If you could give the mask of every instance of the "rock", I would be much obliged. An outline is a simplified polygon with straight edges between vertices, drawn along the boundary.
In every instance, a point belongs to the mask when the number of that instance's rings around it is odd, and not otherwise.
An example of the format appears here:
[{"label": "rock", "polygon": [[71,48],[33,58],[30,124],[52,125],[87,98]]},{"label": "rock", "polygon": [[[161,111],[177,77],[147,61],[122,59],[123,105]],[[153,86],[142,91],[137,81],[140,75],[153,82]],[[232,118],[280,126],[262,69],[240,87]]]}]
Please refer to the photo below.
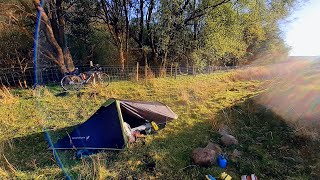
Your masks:
[{"label": "rock", "polygon": [[218,133],[221,135],[228,135],[229,133],[229,127],[225,125],[224,125],[220,127]]},{"label": "rock", "polygon": [[197,148],[193,150],[192,154],[192,158],[193,162],[197,165],[204,166],[208,166],[213,165],[216,161],[216,152],[214,150],[207,148]]},{"label": "rock", "polygon": [[226,146],[235,145],[239,144],[238,143],[238,140],[233,136],[228,134],[224,134],[221,138],[222,143]]},{"label": "rock", "polygon": [[209,142],[207,146],[206,147],[206,148],[214,150],[216,153],[217,154],[221,154],[223,152],[220,146],[217,144],[210,142]]}]

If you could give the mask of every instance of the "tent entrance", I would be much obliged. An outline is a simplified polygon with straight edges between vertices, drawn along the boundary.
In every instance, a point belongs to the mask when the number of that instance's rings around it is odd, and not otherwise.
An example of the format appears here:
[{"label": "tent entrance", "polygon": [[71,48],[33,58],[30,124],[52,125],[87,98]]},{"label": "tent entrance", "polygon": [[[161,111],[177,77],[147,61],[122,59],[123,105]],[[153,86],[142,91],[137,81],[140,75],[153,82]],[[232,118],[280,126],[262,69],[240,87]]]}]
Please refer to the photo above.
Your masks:
[{"label": "tent entrance", "polygon": [[131,128],[134,128],[145,124],[148,122],[144,119],[142,119],[138,117],[128,114],[130,113],[126,113],[126,111],[121,107],[121,111],[123,119],[123,121],[129,124]]}]

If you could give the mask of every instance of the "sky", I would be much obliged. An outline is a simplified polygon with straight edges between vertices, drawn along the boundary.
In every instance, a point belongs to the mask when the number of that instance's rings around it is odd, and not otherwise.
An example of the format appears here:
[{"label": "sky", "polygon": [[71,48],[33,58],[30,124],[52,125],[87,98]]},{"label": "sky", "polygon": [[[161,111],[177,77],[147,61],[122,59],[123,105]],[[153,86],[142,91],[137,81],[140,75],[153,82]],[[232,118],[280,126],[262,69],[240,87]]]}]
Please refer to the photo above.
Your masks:
[{"label": "sky", "polygon": [[290,18],[290,22],[284,25],[283,30],[285,36],[285,40],[288,45],[292,48],[290,52],[290,56],[320,56],[320,0],[310,0],[302,6],[297,8],[291,16]]}]

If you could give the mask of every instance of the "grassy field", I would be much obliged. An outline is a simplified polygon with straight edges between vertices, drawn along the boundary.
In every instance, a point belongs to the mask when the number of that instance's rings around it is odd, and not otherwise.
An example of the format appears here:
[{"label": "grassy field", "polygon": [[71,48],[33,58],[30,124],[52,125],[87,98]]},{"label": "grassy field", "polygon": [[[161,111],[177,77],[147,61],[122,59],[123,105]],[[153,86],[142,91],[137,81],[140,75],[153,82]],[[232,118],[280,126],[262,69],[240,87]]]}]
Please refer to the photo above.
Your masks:
[{"label": "grassy field", "polygon": [[43,132],[45,127],[53,142],[59,137],[59,133],[84,121],[99,108],[101,104],[109,98],[132,99],[136,100],[159,101],[167,104],[175,112],[179,115],[178,119],[169,123],[166,128],[157,133],[130,145],[125,151],[117,152],[102,152],[82,160],[76,159],[74,150],[57,153],[64,165],[64,169],[73,179],[204,179],[204,175],[209,174],[217,176],[223,171],[215,165],[211,167],[205,167],[193,166],[190,156],[193,149],[197,147],[203,147],[210,141],[220,144],[220,136],[217,130],[223,126],[228,126],[233,135],[239,140],[239,145],[231,147],[222,147],[229,154],[235,149],[239,150],[242,154],[240,158],[229,157],[230,163],[226,171],[237,180],[241,175],[255,173],[262,179],[315,179],[320,178],[320,166],[318,149],[320,145],[318,141],[296,136],[293,129],[284,123],[283,119],[255,102],[256,97],[264,91],[263,81],[247,80],[238,80],[233,72],[208,75],[190,76],[183,76],[176,79],[161,78],[138,82],[123,81],[111,83],[107,88],[99,87],[94,90],[86,89],[79,93],[61,93],[60,87],[43,87],[36,90],[8,90],[4,89],[0,91],[0,178],[5,179],[64,179],[64,174],[58,166],[51,151],[48,150],[48,145]]}]

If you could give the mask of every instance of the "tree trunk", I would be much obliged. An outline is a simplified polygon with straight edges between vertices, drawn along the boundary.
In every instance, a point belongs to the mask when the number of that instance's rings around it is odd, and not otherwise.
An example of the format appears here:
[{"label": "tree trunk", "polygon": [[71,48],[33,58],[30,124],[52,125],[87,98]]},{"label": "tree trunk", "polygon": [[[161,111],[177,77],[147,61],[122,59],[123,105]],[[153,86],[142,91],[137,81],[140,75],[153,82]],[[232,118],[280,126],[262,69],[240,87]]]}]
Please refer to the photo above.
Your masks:
[{"label": "tree trunk", "polygon": [[[125,58],[124,47],[124,42],[126,43],[125,45],[128,50],[127,45],[128,37],[123,36],[125,35],[128,36],[127,32],[129,31],[128,26],[128,17],[124,17],[123,13],[125,14],[128,12],[123,12],[126,7],[126,1],[114,1],[112,4],[110,1],[106,0],[100,0],[102,8],[105,17],[104,19],[108,29],[111,36],[114,41],[114,43],[117,47],[119,55],[119,61],[121,66],[121,70],[124,71],[125,63]],[[123,22],[119,19],[126,19],[126,22]]]},{"label": "tree trunk", "polygon": [[63,50],[65,64],[68,71],[71,72],[75,70],[75,69],[72,58],[71,54],[67,46],[67,43],[65,37],[65,21],[63,15],[61,4],[62,4],[62,0],[56,0],[56,8],[59,25],[59,33],[58,31],[59,36],[58,39],[59,37],[60,46]]},{"label": "tree trunk", "polygon": [[146,54],[143,48],[142,50],[144,61],[144,63],[145,67],[144,65],[145,69],[145,79],[147,79],[148,75],[148,62]]},{"label": "tree trunk", "polygon": [[119,59],[121,67],[121,70],[123,73],[125,65],[125,60],[123,46],[123,42],[120,42],[119,45]]},{"label": "tree trunk", "polygon": [[128,4],[126,0],[123,0],[124,9],[125,13],[126,23],[125,22],[126,26],[126,30],[125,39],[126,40],[125,44],[126,46],[125,45],[126,54],[125,59],[127,60],[126,62],[128,67],[129,51],[129,21],[128,8]]},{"label": "tree trunk", "polygon": [[154,35],[153,33],[150,25],[152,17],[152,12],[155,6],[155,0],[150,0],[150,4],[149,4],[147,17],[146,22],[147,34],[148,32],[149,45],[152,51],[152,56],[150,57],[152,57],[151,61],[154,63],[158,62],[157,61],[157,58],[158,56],[154,41],[153,35]]},{"label": "tree trunk", "polygon": [[71,54],[68,48],[66,47],[65,46],[64,53],[64,58],[66,67],[69,72],[71,72],[75,70],[75,68]]},{"label": "tree trunk", "polygon": [[[39,14],[40,14],[41,22],[40,26],[42,31],[45,33],[46,39],[50,45],[54,52],[54,58],[50,59],[56,64],[57,64],[60,69],[61,73],[67,73],[74,70],[74,66],[73,62],[72,57],[69,50],[66,45],[65,38],[64,40],[65,33],[64,26],[65,28],[65,23],[63,18],[62,17],[58,18],[59,26],[55,25],[57,19],[56,15],[58,15],[59,14],[57,9],[52,9],[51,16],[51,20],[46,13],[40,3],[40,0],[34,0],[34,4],[36,9],[37,9]],[[57,2],[56,6],[61,6],[61,0],[57,0],[56,2]],[[53,11],[57,10],[57,12]],[[49,5],[52,6],[52,4]]]},{"label": "tree trunk", "polygon": [[168,51],[166,50],[164,53],[164,57],[163,57],[160,69],[160,74],[162,77],[162,72],[165,71],[166,68],[167,58]]}]

